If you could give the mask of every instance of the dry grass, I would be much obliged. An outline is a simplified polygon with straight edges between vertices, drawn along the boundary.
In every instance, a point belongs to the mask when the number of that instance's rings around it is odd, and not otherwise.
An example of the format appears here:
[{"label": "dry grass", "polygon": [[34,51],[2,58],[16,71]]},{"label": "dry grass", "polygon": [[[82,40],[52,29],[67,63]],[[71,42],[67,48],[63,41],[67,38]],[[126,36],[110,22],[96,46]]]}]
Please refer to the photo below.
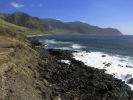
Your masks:
[{"label": "dry grass", "polygon": [[[35,77],[39,77],[39,73],[36,70],[36,69],[38,65],[38,59],[37,52],[31,48],[29,43],[28,40],[25,39],[22,34],[24,33],[24,34],[28,32],[31,33],[31,31],[28,31],[18,26],[8,23],[4,21],[0,20],[0,68],[3,74],[0,73],[0,94],[0,100],[4,100],[1,98],[5,98],[6,97],[5,94],[9,96],[8,97],[7,99],[10,100],[27,100],[27,98],[30,100],[45,100],[43,99],[42,98],[41,91],[35,88],[36,85],[38,85],[38,84],[35,83],[39,83],[39,87],[40,86],[43,86],[44,83],[42,83]],[[8,70],[2,69],[6,67],[6,69],[10,69]],[[9,65],[9,63],[12,63],[12,65]],[[47,84],[48,84],[45,80],[44,82]],[[1,87],[2,87],[6,90],[3,90]],[[12,98],[14,99],[8,99],[9,98],[13,97]],[[3,82],[3,86],[2,84]],[[2,25],[4,26],[1,26]],[[10,92],[11,91],[13,92]]]},{"label": "dry grass", "polygon": [[17,45],[16,44],[16,43],[3,36],[0,36],[0,65],[8,61],[9,54],[12,52],[13,52],[13,46]]}]

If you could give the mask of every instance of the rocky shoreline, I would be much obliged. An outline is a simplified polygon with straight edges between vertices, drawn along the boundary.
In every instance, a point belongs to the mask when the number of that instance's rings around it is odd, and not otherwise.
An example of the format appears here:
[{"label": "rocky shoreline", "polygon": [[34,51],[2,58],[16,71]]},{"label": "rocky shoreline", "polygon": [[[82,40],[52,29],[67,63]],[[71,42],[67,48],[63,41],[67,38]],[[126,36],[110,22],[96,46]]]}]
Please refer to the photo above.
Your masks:
[{"label": "rocky shoreline", "polygon": [[[38,51],[40,58],[44,61],[40,61],[39,64],[38,72],[40,73],[40,80],[42,80],[46,79],[52,88],[52,93],[50,94],[52,98],[57,96],[57,97],[61,98],[61,100],[105,100],[132,100],[133,98],[133,92],[130,87],[120,80],[115,78],[111,75],[105,73],[105,70],[101,70],[94,68],[90,67],[92,66],[87,66],[83,63],[74,59],[72,54],[73,52],[74,51],[60,50],[51,49],[47,49],[40,47],[35,47],[33,46],[36,51]],[[66,61],[69,61],[69,63],[64,62]]]}]

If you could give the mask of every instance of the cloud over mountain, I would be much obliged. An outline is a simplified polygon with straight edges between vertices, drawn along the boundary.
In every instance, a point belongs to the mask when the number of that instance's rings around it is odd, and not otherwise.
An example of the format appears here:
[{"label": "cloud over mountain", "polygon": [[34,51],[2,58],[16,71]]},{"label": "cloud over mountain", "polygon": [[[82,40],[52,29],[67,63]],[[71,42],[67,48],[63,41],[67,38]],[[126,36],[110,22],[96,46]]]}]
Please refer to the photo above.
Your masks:
[{"label": "cloud over mountain", "polygon": [[16,8],[20,8],[24,7],[24,5],[19,3],[13,2],[9,3],[12,4],[10,5]]}]

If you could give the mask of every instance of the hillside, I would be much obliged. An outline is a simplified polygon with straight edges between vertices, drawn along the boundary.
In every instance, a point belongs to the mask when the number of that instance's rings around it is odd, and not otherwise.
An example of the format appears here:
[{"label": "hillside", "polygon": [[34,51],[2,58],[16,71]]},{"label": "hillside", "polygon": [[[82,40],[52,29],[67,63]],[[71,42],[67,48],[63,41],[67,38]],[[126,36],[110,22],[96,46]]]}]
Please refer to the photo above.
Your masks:
[{"label": "hillside", "polygon": [[[48,100],[51,89],[48,86],[44,85],[46,81],[44,82],[40,80],[39,72],[37,70],[39,66],[38,64],[41,60],[38,55],[38,52],[31,48],[31,45],[29,41],[27,40],[26,36],[29,32],[33,31],[32,30],[9,23],[1,19],[0,20],[0,100],[43,100],[47,99]],[[42,90],[38,89],[41,87]]]},{"label": "hillside", "polygon": [[0,19],[1,18],[11,23],[21,26],[36,30],[39,30],[41,34],[42,33],[46,33],[59,34],[83,34],[100,35],[119,35],[123,34],[118,30],[113,28],[102,28],[95,26],[85,23],[79,21],[75,22],[64,22],[59,20],[53,19],[42,19],[37,17],[33,17],[25,13],[19,12],[14,12],[16,13],[9,14],[5,14],[1,13],[0,15]]},{"label": "hillside", "polygon": [[46,32],[46,29],[47,31],[45,24],[41,21],[42,20],[36,17],[33,17],[25,13],[19,12],[15,12],[11,14],[2,14],[1,12],[0,16],[1,18],[13,24],[14,24],[28,28],[41,31],[42,32]]},{"label": "hillside", "polygon": [[123,34],[118,30],[113,28],[102,28],[95,26],[89,25],[89,24],[78,21],[76,22],[63,22],[59,20],[51,19],[43,19],[43,20],[46,25],[48,29],[54,33],[65,33],[63,34],[72,33],[86,34],[97,35],[119,35]]},{"label": "hillside", "polygon": [[[0,18],[0,25],[1,31],[0,29],[2,35],[4,32],[4,36],[5,35],[9,33],[13,35],[13,33],[17,35],[16,33],[20,33],[24,35],[24,34],[27,35],[34,35],[42,33],[41,32],[41,31],[36,29],[32,29],[20,26],[10,23]],[[9,31],[9,32],[8,33],[8,31]],[[11,31],[11,32],[10,33],[10,31]]]}]

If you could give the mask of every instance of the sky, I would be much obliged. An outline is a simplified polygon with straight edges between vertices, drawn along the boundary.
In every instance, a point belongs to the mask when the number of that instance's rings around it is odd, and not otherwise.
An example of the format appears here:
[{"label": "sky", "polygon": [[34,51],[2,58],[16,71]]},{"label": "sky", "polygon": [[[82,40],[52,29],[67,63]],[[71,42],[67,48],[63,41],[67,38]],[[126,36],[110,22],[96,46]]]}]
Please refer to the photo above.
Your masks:
[{"label": "sky", "polygon": [[119,29],[123,34],[126,34],[133,35],[133,0],[0,0],[0,12],[9,13],[19,11],[27,13],[33,16],[36,16],[42,18],[53,18],[58,19],[64,21],[80,21],[85,22],[89,24],[98,26],[104,28],[110,27]]}]

